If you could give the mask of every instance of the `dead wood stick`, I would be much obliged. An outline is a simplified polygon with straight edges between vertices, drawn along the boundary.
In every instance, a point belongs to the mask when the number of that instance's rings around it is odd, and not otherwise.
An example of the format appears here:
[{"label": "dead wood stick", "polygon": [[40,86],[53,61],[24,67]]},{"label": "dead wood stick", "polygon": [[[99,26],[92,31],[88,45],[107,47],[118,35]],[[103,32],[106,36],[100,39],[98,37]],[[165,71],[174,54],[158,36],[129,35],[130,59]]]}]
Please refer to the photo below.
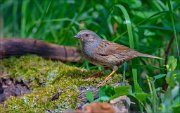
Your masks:
[{"label": "dead wood stick", "polygon": [[1,38],[0,41],[0,59],[6,58],[12,56],[21,56],[27,54],[35,54],[43,57],[49,59],[64,61],[72,62],[76,62],[80,61],[80,53],[78,49],[74,47],[71,47],[59,45],[53,44],[38,40],[32,39],[13,38],[12,38]]}]

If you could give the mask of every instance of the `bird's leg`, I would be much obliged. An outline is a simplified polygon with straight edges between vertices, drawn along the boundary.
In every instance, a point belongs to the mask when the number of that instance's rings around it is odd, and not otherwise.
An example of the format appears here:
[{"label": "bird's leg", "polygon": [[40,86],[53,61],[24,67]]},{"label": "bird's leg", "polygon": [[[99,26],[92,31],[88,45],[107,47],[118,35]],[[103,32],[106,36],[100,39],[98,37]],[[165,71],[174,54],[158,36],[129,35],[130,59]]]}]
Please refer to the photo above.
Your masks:
[{"label": "bird's leg", "polygon": [[127,64],[126,61],[123,65],[123,75],[122,82],[119,83],[123,86],[126,86],[126,80],[125,82],[126,78],[125,79],[126,75],[125,77],[126,74]]},{"label": "bird's leg", "polygon": [[123,65],[123,82],[125,85],[125,76],[127,67],[127,63],[125,62]]},{"label": "bird's leg", "polygon": [[104,85],[111,77],[117,70],[119,68],[117,66],[113,66],[113,71],[107,76],[103,82],[100,82],[102,83],[97,86],[100,87]]}]

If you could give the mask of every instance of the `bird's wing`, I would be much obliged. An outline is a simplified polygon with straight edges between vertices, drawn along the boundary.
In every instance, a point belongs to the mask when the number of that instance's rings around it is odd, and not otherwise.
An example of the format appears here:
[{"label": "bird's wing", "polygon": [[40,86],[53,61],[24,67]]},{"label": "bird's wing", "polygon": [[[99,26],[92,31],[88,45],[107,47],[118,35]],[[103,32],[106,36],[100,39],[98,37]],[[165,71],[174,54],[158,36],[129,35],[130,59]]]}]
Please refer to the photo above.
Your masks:
[{"label": "bird's wing", "polygon": [[97,53],[98,54],[102,56],[106,56],[116,54],[123,53],[127,53],[125,52],[131,51],[131,49],[125,46],[110,42],[106,41],[103,40],[98,46],[96,50],[98,50]]}]

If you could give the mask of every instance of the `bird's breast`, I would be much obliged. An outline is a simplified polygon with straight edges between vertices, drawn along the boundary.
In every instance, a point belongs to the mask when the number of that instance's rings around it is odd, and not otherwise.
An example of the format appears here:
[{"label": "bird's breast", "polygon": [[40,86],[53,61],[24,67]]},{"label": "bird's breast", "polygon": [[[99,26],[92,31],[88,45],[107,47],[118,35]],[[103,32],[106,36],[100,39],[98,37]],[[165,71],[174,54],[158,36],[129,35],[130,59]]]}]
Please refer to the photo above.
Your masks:
[{"label": "bird's breast", "polygon": [[90,57],[94,57],[94,49],[91,47],[94,45],[90,44],[84,44],[82,48],[82,51],[85,56],[86,58],[86,56]]},{"label": "bird's breast", "polygon": [[90,43],[89,44],[87,43],[82,45],[83,46],[82,49],[83,54],[85,58],[93,64],[98,65],[102,65],[99,61],[97,57],[98,57],[95,50],[96,48],[96,44]]},{"label": "bird's breast", "polygon": [[108,66],[110,66],[109,63],[104,63],[106,62],[106,58],[101,58],[97,53],[97,47],[93,46],[95,45],[89,45],[91,44],[87,45],[89,44],[85,44],[83,48],[82,46],[82,51],[84,55],[85,58],[90,62],[95,65]]},{"label": "bird's breast", "polygon": [[99,39],[94,42],[85,42],[81,45],[83,46],[82,49],[84,50],[82,50],[85,56],[86,55],[90,57],[94,57],[95,53],[95,50],[99,45],[102,40],[100,39]]}]

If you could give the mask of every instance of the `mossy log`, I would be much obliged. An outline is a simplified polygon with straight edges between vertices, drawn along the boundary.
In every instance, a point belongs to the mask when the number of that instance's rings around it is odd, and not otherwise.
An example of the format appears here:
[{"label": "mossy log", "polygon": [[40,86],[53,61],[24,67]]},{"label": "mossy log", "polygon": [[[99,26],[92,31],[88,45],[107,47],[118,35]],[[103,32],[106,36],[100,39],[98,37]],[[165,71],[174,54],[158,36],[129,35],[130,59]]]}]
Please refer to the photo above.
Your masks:
[{"label": "mossy log", "polygon": [[5,58],[12,56],[21,56],[27,54],[35,54],[39,56],[41,56],[45,58],[50,59],[64,61],[72,62],[76,62],[80,61],[80,53],[78,49],[74,47],[71,47],[59,45],[53,44],[38,40],[32,39],[13,38],[2,38],[4,39],[0,39],[0,59]]},{"label": "mossy log", "polygon": [[[32,55],[27,56],[22,56],[18,58],[15,57],[7,58],[0,60],[0,79],[7,77],[11,78],[15,83],[20,82],[24,84],[23,87],[18,87],[14,89],[21,89],[25,87],[29,88],[30,92],[17,97],[13,95],[2,103],[0,105],[0,113],[10,113],[14,112],[18,113],[31,112],[60,112],[65,111],[68,109],[76,109],[78,105],[82,105],[82,95],[80,99],[81,90],[84,87],[96,87],[101,81],[105,79],[104,73],[102,76],[95,78],[93,77],[87,78],[97,71],[90,71],[80,68],[73,66],[69,66],[59,61],[46,60],[40,57]],[[107,82],[107,84],[117,83],[117,82],[121,81],[121,75],[115,74],[112,79]]]}]

